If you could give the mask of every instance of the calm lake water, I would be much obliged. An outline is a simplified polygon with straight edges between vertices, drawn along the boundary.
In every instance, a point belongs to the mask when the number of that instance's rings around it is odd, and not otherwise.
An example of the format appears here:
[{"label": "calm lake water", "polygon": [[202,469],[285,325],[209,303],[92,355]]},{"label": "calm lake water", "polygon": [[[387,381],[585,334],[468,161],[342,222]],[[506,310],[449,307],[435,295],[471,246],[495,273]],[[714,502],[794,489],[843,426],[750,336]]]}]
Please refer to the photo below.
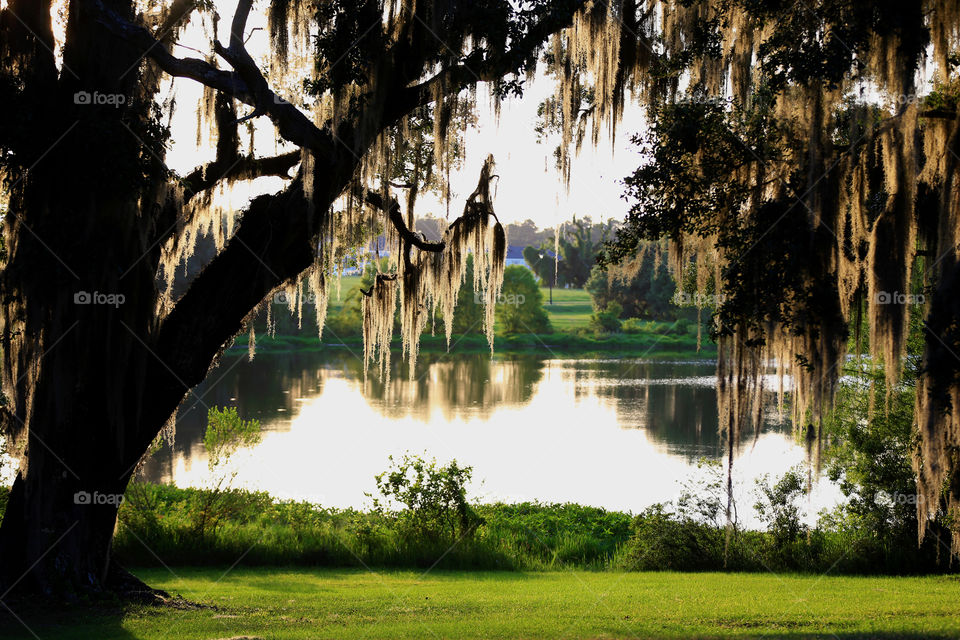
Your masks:
[{"label": "calm lake water", "polygon": [[[536,355],[422,354],[413,380],[396,362],[392,378],[384,385],[373,369],[364,383],[361,359],[343,348],[324,353],[263,354],[250,363],[245,355],[227,356],[181,408],[174,447],[165,447],[144,468],[146,479],[200,487],[211,481],[202,440],[207,405],[235,405],[242,417],[260,419],[264,436],[260,444],[233,457],[234,485],[267,491],[277,497],[313,501],[329,507],[367,507],[375,476],[389,466],[388,456],[411,451],[446,461],[454,458],[475,468],[473,494],[484,500],[573,502],[635,512],[678,496],[681,481],[701,476],[696,463],[702,457],[723,460],[724,448],[718,428],[713,360],[666,361],[599,358],[556,359]],[[790,434],[789,424],[770,419],[757,439],[746,435],[734,466],[742,518],[753,503],[754,480],[764,474],[779,475],[790,466],[803,463],[806,454]],[[818,483],[808,506],[814,511],[838,500],[837,488],[824,480]]]}]

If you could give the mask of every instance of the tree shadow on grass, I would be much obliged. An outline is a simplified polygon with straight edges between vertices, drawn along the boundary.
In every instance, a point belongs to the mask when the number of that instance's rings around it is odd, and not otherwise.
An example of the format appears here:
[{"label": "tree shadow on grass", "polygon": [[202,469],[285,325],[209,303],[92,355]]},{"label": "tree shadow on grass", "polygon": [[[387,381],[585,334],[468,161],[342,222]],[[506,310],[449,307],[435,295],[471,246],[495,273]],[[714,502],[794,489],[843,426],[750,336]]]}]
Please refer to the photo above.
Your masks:
[{"label": "tree shadow on grass", "polygon": [[38,598],[19,597],[0,600],[0,640],[143,640],[144,636],[123,628],[124,620],[131,616],[140,617],[171,616],[199,609],[213,609],[207,606],[194,604],[179,597],[168,598],[164,603],[146,604],[118,600],[89,603],[66,603]]},{"label": "tree shadow on grass", "polygon": [[127,609],[121,605],[105,606],[77,605],[54,606],[40,601],[30,602],[20,600],[11,602],[4,602],[0,609],[0,638],[7,640],[65,640],[102,639],[118,640],[133,639],[137,637],[121,626]]}]

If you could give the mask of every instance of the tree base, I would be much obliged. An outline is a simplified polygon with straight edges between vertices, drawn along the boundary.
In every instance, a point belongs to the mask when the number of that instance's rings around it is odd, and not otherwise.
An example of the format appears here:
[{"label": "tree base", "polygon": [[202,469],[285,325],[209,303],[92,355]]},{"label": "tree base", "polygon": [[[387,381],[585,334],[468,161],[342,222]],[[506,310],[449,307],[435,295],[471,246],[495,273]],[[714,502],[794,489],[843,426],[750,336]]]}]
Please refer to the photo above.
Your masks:
[{"label": "tree base", "polygon": [[[173,606],[174,601],[182,601],[182,598],[174,598],[166,591],[152,588],[120,565],[120,564],[112,560],[105,585],[109,593],[126,602],[138,604],[157,606]],[[177,608],[197,608],[197,606],[189,606],[181,607]],[[190,604],[183,600],[183,604]]]}]

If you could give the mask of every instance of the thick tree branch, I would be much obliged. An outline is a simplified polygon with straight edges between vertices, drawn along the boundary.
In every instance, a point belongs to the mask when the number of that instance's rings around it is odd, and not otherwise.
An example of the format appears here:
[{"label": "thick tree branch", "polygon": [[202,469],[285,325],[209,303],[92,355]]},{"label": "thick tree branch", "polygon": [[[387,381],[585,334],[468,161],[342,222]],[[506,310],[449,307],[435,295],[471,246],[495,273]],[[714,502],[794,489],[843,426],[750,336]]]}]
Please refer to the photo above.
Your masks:
[{"label": "thick tree branch", "polygon": [[[296,277],[314,262],[316,249],[312,229],[316,221],[304,197],[301,180],[297,179],[277,195],[260,196],[250,203],[235,234],[224,249],[197,276],[149,341],[149,346],[155,353],[164,354],[163,362],[150,366],[145,384],[150,384],[151,393],[144,398],[144,415],[155,409],[163,414],[163,407],[178,403],[187,389],[199,384],[228,341],[242,330],[244,319],[271,291],[285,281]],[[148,433],[154,425],[143,425]]]},{"label": "thick tree branch", "polygon": [[246,29],[246,25],[252,5],[252,0],[239,0],[231,26],[231,32],[229,42],[230,49],[236,51],[244,50],[244,40],[243,36]]},{"label": "thick tree branch", "polygon": [[391,199],[389,203],[385,203],[382,195],[369,190],[363,190],[361,195],[366,203],[386,213],[390,221],[397,231],[404,242],[424,251],[439,252],[445,248],[445,244],[441,242],[428,242],[421,236],[407,227],[399,203],[396,199]]},{"label": "thick tree branch", "polygon": [[[302,174],[278,195],[256,197],[244,214],[236,232],[227,245],[196,278],[151,339],[151,347],[166,355],[165,366],[150,371],[150,402],[163,406],[182,397],[185,386],[197,385],[207,372],[207,363],[216,358],[226,343],[240,331],[244,319],[274,288],[300,275],[316,260],[316,235],[324,214],[352,180],[363,153],[383,129],[396,123],[415,107],[433,101],[435,84],[445,82],[444,93],[453,92],[482,80],[493,80],[520,69],[533,58],[548,34],[570,24],[575,12],[583,7],[587,0],[563,0],[549,6],[543,19],[528,29],[510,50],[502,54],[487,53],[449,69],[429,81],[409,88],[407,72],[384,77],[381,84],[371,87],[364,107],[336,130],[318,128],[294,106],[278,98],[242,45],[251,0],[242,0],[234,17],[229,46],[217,43],[214,51],[234,68],[230,73],[201,60],[176,58],[145,29],[135,26],[103,8],[102,0],[95,0],[109,29],[152,58],[169,75],[191,78],[234,98],[269,116],[285,139],[310,150],[316,162],[311,203],[306,203]],[[406,227],[398,204],[378,202],[376,194],[364,194],[364,201],[384,209],[402,237],[407,250],[414,246],[426,251],[443,251],[443,243],[429,243]],[[416,60],[405,59],[402,66],[408,70],[416,66]],[[349,156],[340,140],[350,140]],[[387,57],[404,55],[403,46]],[[471,212],[479,203],[467,204]],[[294,163],[293,156],[284,161]]]},{"label": "thick tree branch", "polygon": [[478,82],[493,82],[521,70],[523,66],[535,58],[538,50],[551,34],[570,26],[575,15],[588,4],[588,0],[566,0],[551,4],[548,13],[530,27],[524,35],[513,42],[508,50],[501,53],[487,52],[487,56],[478,55],[464,59],[463,63],[442,70],[428,80],[405,89],[393,106],[394,110],[406,112],[416,107],[428,104],[432,101],[437,89],[443,89],[445,93],[460,90]]},{"label": "thick tree branch", "polygon": [[219,159],[195,169],[181,180],[181,184],[186,188],[185,201],[197,194],[211,188],[222,182],[233,182],[243,180],[250,180],[261,177],[270,176],[289,178],[289,170],[298,164],[301,159],[301,151],[292,151],[281,155],[262,158],[243,157],[237,160],[224,161]]},{"label": "thick tree branch", "polygon": [[[106,7],[101,0],[95,0],[100,13],[100,22],[113,33],[128,42],[144,55],[150,57],[163,71],[172,76],[191,79],[237,99],[268,116],[278,128],[281,136],[299,146],[316,149],[324,147],[331,135],[315,126],[305,114],[270,90],[265,79],[243,46],[225,48],[217,42],[214,49],[235,68],[234,72],[219,69],[206,61],[194,58],[177,58],[145,28],[131,23]],[[245,25],[246,17],[238,7],[241,28]],[[235,26],[238,21],[235,15]]]}]

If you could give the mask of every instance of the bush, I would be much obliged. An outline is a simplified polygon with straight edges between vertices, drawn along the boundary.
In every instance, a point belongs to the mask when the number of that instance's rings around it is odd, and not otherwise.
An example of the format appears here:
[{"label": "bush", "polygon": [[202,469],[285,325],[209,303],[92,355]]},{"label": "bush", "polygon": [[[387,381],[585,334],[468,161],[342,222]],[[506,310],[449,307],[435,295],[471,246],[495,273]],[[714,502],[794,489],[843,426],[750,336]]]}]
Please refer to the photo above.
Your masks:
[{"label": "bush", "polygon": [[696,323],[692,323],[685,318],[678,318],[675,322],[669,325],[666,332],[667,335],[676,335],[681,336],[690,333],[691,326],[692,324],[695,332]]},{"label": "bush", "polygon": [[[901,384],[891,392],[883,408],[873,409],[872,386],[883,387],[884,375],[882,369],[849,371],[852,375],[838,390],[835,409],[825,423],[828,445],[824,452],[829,478],[838,483],[847,500],[841,508],[821,519],[820,527],[834,532],[843,539],[843,553],[837,554],[840,570],[877,572],[914,573],[946,570],[950,559],[941,542],[949,536],[943,501],[934,520],[928,523],[927,534],[919,546],[916,496],[918,491],[911,460],[917,444],[914,417],[914,406],[916,395],[916,370],[909,360],[904,368]],[[911,336],[922,335],[922,313],[911,315]],[[912,348],[915,354],[923,348],[919,339]]]},{"label": "bush", "polygon": [[647,332],[648,322],[642,320],[638,318],[628,318],[621,323],[621,331],[627,334],[639,334]]},{"label": "bush", "polygon": [[638,257],[639,263],[618,268],[607,267],[613,271],[594,265],[585,286],[597,308],[606,308],[610,302],[618,302],[631,317],[665,320],[673,319],[679,311],[673,301],[676,290],[676,285],[666,266],[662,262],[658,265],[653,251],[647,251],[642,257]]},{"label": "bush", "polygon": [[522,265],[510,265],[505,268],[504,281],[501,297],[496,306],[496,321],[504,334],[528,333],[549,333],[552,329],[546,312],[543,305],[543,294],[531,271]]},{"label": "bush", "polygon": [[563,566],[602,567],[608,563],[619,548],[632,534],[632,517],[628,514],[574,504],[546,504],[526,502],[519,504],[498,504],[481,506],[480,511],[486,522],[483,532],[484,539],[507,544],[512,554],[547,567]]},{"label": "bush", "polygon": [[612,301],[607,304],[605,309],[596,309],[590,319],[590,329],[599,334],[606,333],[618,333],[621,329],[621,322],[619,318],[623,311],[622,307],[618,302]]},{"label": "bush", "polygon": [[679,519],[669,512],[667,505],[657,504],[645,510],[634,520],[634,534],[618,558],[618,565],[625,569],[639,571],[664,570],[687,571],[701,571],[720,570],[724,568],[724,530],[689,519]]},{"label": "bush", "polygon": [[[240,447],[257,445],[261,438],[260,423],[256,420],[242,420],[234,407],[219,408],[214,406],[208,409],[207,424],[204,436],[204,444],[208,457],[208,466],[212,474],[208,490],[189,494],[195,502],[188,507],[181,502],[161,505],[161,494],[151,484],[133,483],[127,489],[118,517],[134,534],[149,538],[155,535],[161,535],[159,519],[165,516],[189,522],[189,527],[179,532],[181,536],[188,536],[200,540],[214,533],[226,521],[244,521],[244,515],[249,513],[252,505],[270,503],[268,494],[242,491],[229,487],[237,472],[228,472],[226,468],[229,461]],[[155,444],[146,455],[151,455],[159,447]]]},{"label": "bush", "polygon": [[793,468],[771,485],[769,474],[757,480],[757,492],[758,500],[754,507],[761,520],[766,523],[777,545],[785,545],[795,541],[808,530],[801,522],[801,512],[797,502],[804,494],[804,480],[799,468]]},{"label": "bush", "polygon": [[375,477],[380,497],[374,500],[374,510],[379,513],[387,512],[386,506],[381,500],[391,503],[399,503],[406,508],[397,515],[398,527],[405,533],[434,542],[445,540],[457,540],[472,536],[483,521],[466,499],[466,486],[472,478],[472,468],[460,466],[455,459],[445,466],[439,466],[435,460],[427,461],[419,457],[405,454],[399,463],[390,455],[391,468]]},{"label": "bush", "polygon": [[809,558],[804,562],[804,556],[810,555],[806,549],[810,532],[808,527],[801,522],[801,509],[797,502],[803,498],[805,491],[805,481],[799,468],[793,468],[772,484],[768,475],[758,479],[756,492],[758,499],[754,507],[761,521],[767,523],[768,539],[764,555],[779,566],[798,569],[809,563]]}]

